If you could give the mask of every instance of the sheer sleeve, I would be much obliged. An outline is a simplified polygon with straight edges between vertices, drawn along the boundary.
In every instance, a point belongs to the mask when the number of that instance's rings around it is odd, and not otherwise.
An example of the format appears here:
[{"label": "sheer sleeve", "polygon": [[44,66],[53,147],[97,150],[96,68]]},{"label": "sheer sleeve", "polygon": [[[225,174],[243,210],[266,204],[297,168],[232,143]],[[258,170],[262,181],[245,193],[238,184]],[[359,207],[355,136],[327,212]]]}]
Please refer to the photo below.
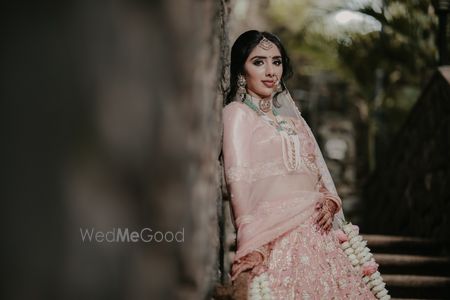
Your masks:
[{"label": "sheer sleeve", "polygon": [[252,121],[252,116],[242,103],[232,102],[224,108],[223,113],[224,130],[223,145],[223,152],[225,177],[230,194],[233,211],[236,218],[234,221],[237,229],[246,223],[248,216],[241,214],[241,211],[246,211],[246,206],[250,204],[248,202],[250,186],[246,179],[250,170],[250,158],[251,138],[253,130]]},{"label": "sheer sleeve", "polygon": [[[252,221],[252,216],[245,213],[249,211],[250,201],[249,202],[251,188],[248,179],[251,172],[250,158],[251,152],[251,143],[253,131],[252,118],[253,117],[242,103],[233,102],[224,108],[223,113],[224,130],[223,143],[223,152],[225,177],[230,194],[233,214],[235,218],[233,221],[236,228],[239,242],[239,235],[243,227]],[[231,275],[233,281],[237,278],[240,273],[250,270],[259,270],[258,266],[261,267],[265,261],[266,255],[264,251],[254,250],[243,257],[233,262]]]},{"label": "sheer sleeve", "polygon": [[224,108],[223,113],[224,130],[223,145],[223,149],[225,169],[227,184],[240,180],[242,178],[242,174],[248,166],[250,158],[250,144],[252,129],[250,126],[250,116],[241,103],[233,102]]},{"label": "sheer sleeve", "polygon": [[300,119],[310,138],[313,143],[311,148],[315,149],[310,152],[314,153],[315,161],[317,167],[319,171],[318,187],[318,191],[323,195],[324,199],[328,199],[332,201],[336,204],[336,212],[342,211],[342,201],[337,193],[336,189],[328,168],[326,164],[319,146],[310,128],[304,119],[301,116]]},{"label": "sheer sleeve", "polygon": [[304,150],[309,161],[313,161],[318,171],[318,179],[317,183],[316,190],[322,194],[324,200],[328,199],[332,201],[336,204],[335,212],[338,212],[342,206],[342,202],[336,191],[335,186],[325,162],[321,151],[319,146],[313,134],[305,120],[301,117],[298,118],[300,119],[288,118],[294,122],[294,125],[297,129],[304,145],[303,151]]},{"label": "sheer sleeve", "polygon": [[317,141],[315,141],[316,153],[316,163],[320,171],[320,174],[318,184],[318,189],[323,195],[325,199],[332,200],[336,205],[336,209],[335,213],[341,210],[342,206],[342,201],[337,193],[335,186],[325,162],[319,147]]}]

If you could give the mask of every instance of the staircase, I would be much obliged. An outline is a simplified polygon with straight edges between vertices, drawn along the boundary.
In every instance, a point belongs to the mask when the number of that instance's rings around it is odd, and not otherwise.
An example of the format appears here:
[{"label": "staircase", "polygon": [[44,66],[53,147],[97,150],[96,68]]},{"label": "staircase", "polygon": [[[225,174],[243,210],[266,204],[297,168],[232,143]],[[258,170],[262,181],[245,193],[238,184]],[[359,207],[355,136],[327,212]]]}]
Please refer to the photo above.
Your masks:
[{"label": "staircase", "polygon": [[[379,265],[379,270],[393,300],[434,299],[450,299],[450,256],[445,256],[441,254],[444,245],[433,240],[410,237],[383,235],[362,234],[375,258]],[[244,299],[244,296],[237,297],[232,295],[232,289],[230,285],[220,285],[216,287],[213,298],[217,300]]]},{"label": "staircase", "polygon": [[[444,245],[433,240],[411,237],[362,234],[364,239],[368,241],[368,246],[373,254],[379,266],[379,270],[386,284],[386,286],[393,300],[438,299],[450,299],[450,256],[443,256],[441,253]],[[232,289],[230,285],[220,285],[216,287],[213,299],[228,300],[245,299],[245,293],[239,296],[232,295]]]},{"label": "staircase", "polygon": [[368,246],[374,255],[375,259],[379,265],[379,270],[393,299],[450,299],[450,257],[441,255],[443,244],[432,240],[410,237],[362,234],[364,238],[368,241]]}]

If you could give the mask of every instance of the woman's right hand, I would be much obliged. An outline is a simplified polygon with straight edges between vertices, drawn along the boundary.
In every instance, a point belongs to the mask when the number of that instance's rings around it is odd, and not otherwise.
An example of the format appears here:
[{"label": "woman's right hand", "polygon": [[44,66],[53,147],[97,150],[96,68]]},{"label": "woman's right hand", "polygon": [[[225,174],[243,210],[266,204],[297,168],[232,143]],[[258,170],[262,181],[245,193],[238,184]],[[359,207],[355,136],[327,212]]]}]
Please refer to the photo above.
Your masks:
[{"label": "woman's right hand", "polygon": [[334,215],[337,209],[337,205],[333,201],[329,199],[326,199],[322,202],[318,203],[317,207],[316,205],[316,210],[318,210],[318,212],[315,219],[315,222],[317,226],[321,233],[327,233],[331,230],[333,221]]}]

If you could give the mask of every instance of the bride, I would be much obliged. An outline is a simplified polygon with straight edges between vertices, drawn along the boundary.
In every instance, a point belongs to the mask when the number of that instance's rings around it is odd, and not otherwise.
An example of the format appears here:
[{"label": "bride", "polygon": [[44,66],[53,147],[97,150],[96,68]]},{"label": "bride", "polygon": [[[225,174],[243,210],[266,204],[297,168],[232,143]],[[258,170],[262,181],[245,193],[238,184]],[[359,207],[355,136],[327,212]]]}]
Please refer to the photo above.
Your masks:
[{"label": "bride", "polygon": [[249,286],[257,279],[266,278],[266,289],[271,290],[268,299],[376,299],[340,247],[338,239],[333,228],[337,229],[343,217],[341,202],[312,132],[300,114],[285,86],[285,82],[292,74],[289,58],[279,39],[273,34],[251,30],[240,35],[233,45],[231,53],[230,85],[223,114],[224,129],[223,150],[226,181],[230,194],[234,222],[237,232],[237,251],[233,262],[231,275],[234,286],[239,282]]}]

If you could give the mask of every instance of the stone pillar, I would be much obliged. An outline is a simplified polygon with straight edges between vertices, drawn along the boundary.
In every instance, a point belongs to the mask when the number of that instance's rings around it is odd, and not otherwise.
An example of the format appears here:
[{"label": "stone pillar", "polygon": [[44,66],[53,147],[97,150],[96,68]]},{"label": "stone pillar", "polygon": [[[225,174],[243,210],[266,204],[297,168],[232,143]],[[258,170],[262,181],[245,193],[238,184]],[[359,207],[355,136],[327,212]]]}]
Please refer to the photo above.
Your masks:
[{"label": "stone pillar", "polygon": [[[5,263],[5,299],[209,299],[214,283],[218,280],[219,240],[218,212],[222,208],[220,167],[222,90],[225,85],[224,69],[228,55],[227,17],[230,5],[227,0],[209,1],[86,1],[13,3],[1,10],[4,36],[1,56],[2,64],[2,128],[6,129],[2,169],[6,170],[2,189],[2,198],[6,206]],[[107,232],[120,228],[139,231],[148,227],[154,236],[152,242],[83,242],[79,228]],[[156,241],[157,233],[182,232],[184,239],[180,242],[163,240]]]}]

